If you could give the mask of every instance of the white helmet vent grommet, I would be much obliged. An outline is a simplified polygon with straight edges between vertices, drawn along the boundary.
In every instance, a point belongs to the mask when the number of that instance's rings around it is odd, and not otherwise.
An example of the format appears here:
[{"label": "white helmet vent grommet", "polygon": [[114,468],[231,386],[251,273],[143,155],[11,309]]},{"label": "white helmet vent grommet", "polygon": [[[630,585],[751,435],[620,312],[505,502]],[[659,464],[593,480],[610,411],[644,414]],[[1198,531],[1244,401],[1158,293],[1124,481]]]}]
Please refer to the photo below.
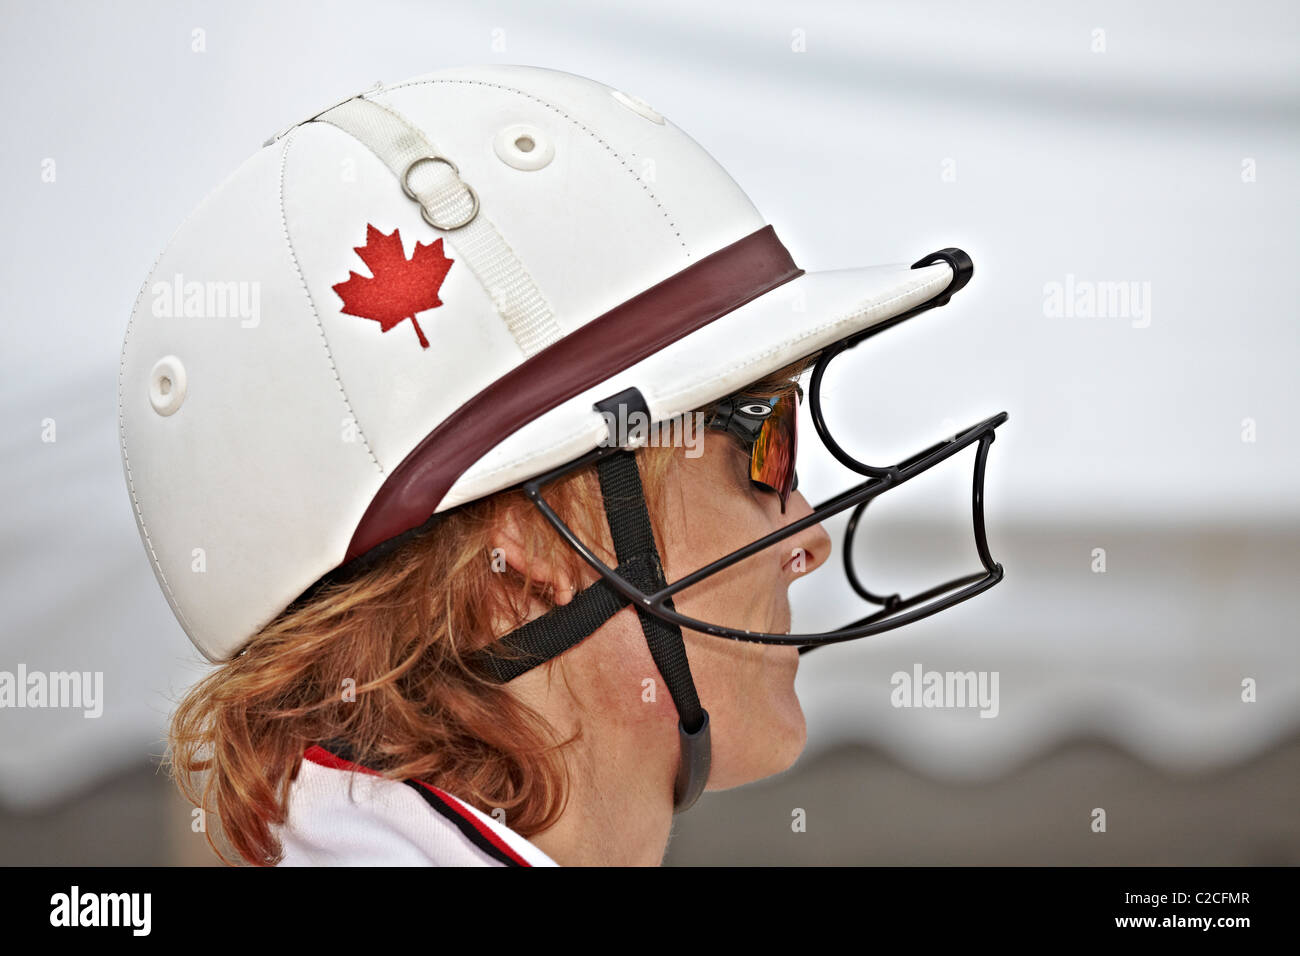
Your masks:
[{"label": "white helmet vent grommet", "polygon": [[614,99],[645,118],[662,126],[665,122],[664,117],[643,100],[614,89],[611,94]]},{"label": "white helmet vent grommet", "polygon": [[179,358],[173,355],[168,355],[158,360],[152,368],[149,378],[149,396],[152,407],[159,415],[169,416],[178,411],[185,398],[187,389],[186,371]]},{"label": "white helmet vent grommet", "polygon": [[529,124],[515,124],[501,130],[495,138],[494,147],[497,156],[508,165],[516,169],[527,171],[541,169],[550,163],[554,156],[554,147],[549,137],[539,129]]}]

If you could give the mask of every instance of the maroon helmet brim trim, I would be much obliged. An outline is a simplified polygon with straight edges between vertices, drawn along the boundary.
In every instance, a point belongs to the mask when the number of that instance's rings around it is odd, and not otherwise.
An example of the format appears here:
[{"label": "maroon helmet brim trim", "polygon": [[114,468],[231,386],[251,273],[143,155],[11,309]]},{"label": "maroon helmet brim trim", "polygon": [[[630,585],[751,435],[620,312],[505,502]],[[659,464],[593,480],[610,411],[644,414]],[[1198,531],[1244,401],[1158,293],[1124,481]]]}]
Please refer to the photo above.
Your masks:
[{"label": "maroon helmet brim trim", "polygon": [[802,273],[770,224],[708,256],[606,312],[530,358],[468,400],[424,438],[386,479],[364,514],[348,546],[345,563],[428,520],[457,479],[504,438],[555,407]]}]

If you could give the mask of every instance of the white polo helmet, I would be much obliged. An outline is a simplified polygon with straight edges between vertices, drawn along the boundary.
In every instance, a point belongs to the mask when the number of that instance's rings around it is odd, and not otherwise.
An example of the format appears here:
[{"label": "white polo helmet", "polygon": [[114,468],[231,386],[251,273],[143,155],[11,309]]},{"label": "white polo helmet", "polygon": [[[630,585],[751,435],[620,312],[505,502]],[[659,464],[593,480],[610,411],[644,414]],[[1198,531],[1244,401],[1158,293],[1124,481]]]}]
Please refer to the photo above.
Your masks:
[{"label": "white polo helmet", "polygon": [[794,361],[944,301],[969,278],[969,261],[955,249],[916,263],[805,273],[728,173],[691,137],[640,99],[574,74],[526,66],[491,65],[449,69],[367,90],[272,137],[211,194],[175,233],[140,291],[126,334],[119,380],[119,424],[125,478],[141,536],[161,588],[192,643],[212,661],[227,660],[319,578],[441,512],[500,491],[579,458],[607,441],[607,421],[595,403],[633,389],[654,421],[688,413]]}]

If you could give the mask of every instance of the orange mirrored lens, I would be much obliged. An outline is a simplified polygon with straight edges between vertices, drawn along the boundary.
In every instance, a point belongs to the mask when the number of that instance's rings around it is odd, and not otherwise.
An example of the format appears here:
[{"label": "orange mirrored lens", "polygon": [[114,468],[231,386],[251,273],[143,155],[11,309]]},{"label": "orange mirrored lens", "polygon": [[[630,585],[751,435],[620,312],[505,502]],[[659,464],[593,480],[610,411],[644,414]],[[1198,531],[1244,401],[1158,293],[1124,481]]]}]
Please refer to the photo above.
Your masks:
[{"label": "orange mirrored lens", "polygon": [[797,404],[793,392],[779,398],[773,407],[773,411],[764,422],[751,454],[751,479],[770,488],[779,495],[783,514],[788,499],[793,490],[797,447],[796,423],[797,417]]}]

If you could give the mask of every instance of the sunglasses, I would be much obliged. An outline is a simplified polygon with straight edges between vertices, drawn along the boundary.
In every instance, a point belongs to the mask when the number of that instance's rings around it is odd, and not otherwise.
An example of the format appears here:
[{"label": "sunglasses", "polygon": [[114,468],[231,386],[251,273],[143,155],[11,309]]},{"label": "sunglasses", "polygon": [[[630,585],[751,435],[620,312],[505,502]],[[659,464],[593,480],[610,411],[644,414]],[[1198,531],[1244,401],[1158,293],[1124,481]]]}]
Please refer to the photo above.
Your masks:
[{"label": "sunglasses", "polygon": [[776,396],[754,396],[741,393],[715,403],[705,426],[729,432],[748,450],[750,479],[756,485],[779,496],[781,513],[785,513],[789,497],[797,488],[798,480],[796,470],[798,401],[802,396],[802,390],[796,385],[793,389]]}]

